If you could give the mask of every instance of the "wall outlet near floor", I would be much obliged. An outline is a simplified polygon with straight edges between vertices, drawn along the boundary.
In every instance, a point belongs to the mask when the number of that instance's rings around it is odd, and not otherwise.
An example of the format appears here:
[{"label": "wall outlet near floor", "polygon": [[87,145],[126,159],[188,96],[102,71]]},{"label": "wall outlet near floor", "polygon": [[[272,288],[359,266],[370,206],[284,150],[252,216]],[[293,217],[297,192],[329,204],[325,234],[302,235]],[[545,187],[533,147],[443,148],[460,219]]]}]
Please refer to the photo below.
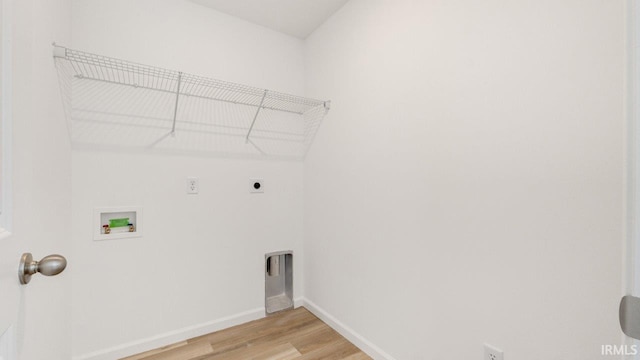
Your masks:
[{"label": "wall outlet near floor", "polygon": [[189,177],[188,179],[187,177],[187,191],[186,189],[187,194],[198,194],[199,190],[199,187],[198,178],[193,177]]},{"label": "wall outlet near floor", "polygon": [[503,351],[492,346],[488,344],[484,344],[484,360],[504,360],[504,358]]},{"label": "wall outlet near floor", "polygon": [[251,180],[250,178],[250,193],[264,193],[264,183],[263,179],[256,178],[252,178]]}]

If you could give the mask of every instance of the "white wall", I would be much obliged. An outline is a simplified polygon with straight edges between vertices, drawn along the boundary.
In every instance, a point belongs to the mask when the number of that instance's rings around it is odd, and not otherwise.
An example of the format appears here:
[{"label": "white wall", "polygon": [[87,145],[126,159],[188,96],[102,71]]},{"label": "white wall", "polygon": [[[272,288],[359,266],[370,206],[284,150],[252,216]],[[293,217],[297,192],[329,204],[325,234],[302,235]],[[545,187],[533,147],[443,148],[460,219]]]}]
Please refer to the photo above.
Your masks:
[{"label": "white wall", "polygon": [[[19,325],[21,336],[19,347],[21,360],[66,359],[71,358],[70,339],[71,322],[70,317],[71,270],[74,266],[70,255],[71,197],[71,153],[52,55],[52,41],[70,41],[71,2],[64,0],[22,0],[13,2],[13,120],[13,234],[22,252],[32,252],[36,260],[53,253],[63,254],[70,259],[69,270],[49,279],[37,274],[28,285],[22,287],[22,300]],[[20,259],[16,258],[14,267]]]},{"label": "white wall", "polygon": [[619,344],[621,335],[617,322],[617,309],[621,288],[622,267],[624,18],[622,1],[428,1],[352,0],[309,38],[306,45],[307,96],[324,96],[333,99],[331,113],[321,128],[305,163],[305,297],[396,359],[480,359],[483,341],[504,349],[507,359],[599,359],[601,344]]},{"label": "white wall", "polygon": [[[302,163],[83,151],[73,151],[73,236],[74,258],[73,321],[73,355],[81,358],[139,340],[148,345],[147,339],[253,310],[260,312],[264,299],[264,253],[291,248],[295,254],[294,296],[300,296],[302,288],[302,182],[303,168]],[[303,89],[303,45],[301,41],[234,18],[185,0],[121,0],[113,1],[79,0],[73,2],[73,48],[139,62],[291,93],[301,93]],[[138,239],[97,242],[92,241],[93,207],[140,205],[144,208],[144,238]],[[265,194],[249,195],[249,177],[263,177],[266,184]],[[187,176],[200,177],[200,195],[185,195]]]},{"label": "white wall", "polygon": [[[465,2],[352,0],[308,40],[304,59],[302,42],[182,0],[118,1],[78,0],[73,2],[73,48],[272,89],[334,100],[304,166],[294,163],[80,151],[73,152],[73,353],[75,357],[262,307],[263,253],[287,248],[296,251],[296,274],[302,274],[301,250],[305,236],[305,297],[397,359],[479,358],[484,341],[504,349],[509,359],[600,359],[600,345],[620,342],[616,313],[621,287],[624,35],[622,2],[572,1]],[[132,240],[92,242],[92,209],[96,206],[143,205],[146,237]],[[264,196],[247,195],[246,179],[262,175],[270,186]],[[198,175],[202,192],[197,197],[184,194],[184,178]],[[296,297],[302,294],[301,276],[296,276]]]}]

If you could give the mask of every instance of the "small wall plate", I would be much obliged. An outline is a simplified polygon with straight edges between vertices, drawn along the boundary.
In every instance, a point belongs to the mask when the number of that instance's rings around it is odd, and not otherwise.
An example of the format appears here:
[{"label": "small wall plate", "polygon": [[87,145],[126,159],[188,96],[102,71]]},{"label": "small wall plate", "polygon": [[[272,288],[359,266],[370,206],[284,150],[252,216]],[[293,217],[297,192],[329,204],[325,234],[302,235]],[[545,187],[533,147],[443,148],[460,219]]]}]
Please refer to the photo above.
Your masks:
[{"label": "small wall plate", "polygon": [[264,193],[264,180],[260,178],[254,178],[250,179],[250,193]]}]

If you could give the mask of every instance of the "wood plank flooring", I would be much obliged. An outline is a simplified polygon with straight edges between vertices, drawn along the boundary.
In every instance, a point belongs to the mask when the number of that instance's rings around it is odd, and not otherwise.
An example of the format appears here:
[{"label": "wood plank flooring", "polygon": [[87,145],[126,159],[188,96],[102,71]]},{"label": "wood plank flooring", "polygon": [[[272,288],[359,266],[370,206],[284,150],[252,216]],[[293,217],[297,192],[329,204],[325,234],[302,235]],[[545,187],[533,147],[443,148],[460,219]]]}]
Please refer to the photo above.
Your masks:
[{"label": "wood plank flooring", "polygon": [[316,360],[320,359],[335,360],[361,360],[372,359],[303,307],[300,307],[261,319],[150,351],[125,358],[120,360],[278,360]]}]

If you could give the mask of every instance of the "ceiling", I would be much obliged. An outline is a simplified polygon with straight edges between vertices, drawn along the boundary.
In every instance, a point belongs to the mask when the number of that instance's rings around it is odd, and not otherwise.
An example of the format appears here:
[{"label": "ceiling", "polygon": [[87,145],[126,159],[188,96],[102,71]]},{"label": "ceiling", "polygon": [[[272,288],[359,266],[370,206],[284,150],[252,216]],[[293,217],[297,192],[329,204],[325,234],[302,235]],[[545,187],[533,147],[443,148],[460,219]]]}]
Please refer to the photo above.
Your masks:
[{"label": "ceiling", "polygon": [[304,39],[329,18],[334,13],[344,5],[348,0],[190,0],[197,3],[224,13],[241,18],[250,22],[267,27],[280,32]]}]

